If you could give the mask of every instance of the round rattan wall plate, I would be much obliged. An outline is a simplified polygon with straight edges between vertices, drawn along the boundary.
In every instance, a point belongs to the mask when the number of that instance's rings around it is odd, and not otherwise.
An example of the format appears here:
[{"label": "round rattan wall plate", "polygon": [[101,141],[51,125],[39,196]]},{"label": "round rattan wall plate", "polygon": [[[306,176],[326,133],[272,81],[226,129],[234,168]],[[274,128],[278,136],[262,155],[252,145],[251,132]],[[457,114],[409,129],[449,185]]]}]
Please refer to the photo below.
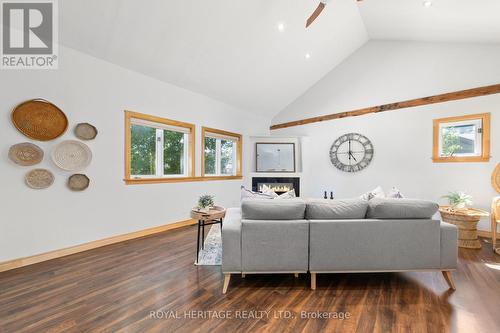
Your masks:
[{"label": "round rattan wall plate", "polygon": [[76,137],[77,137],[82,140],[92,140],[97,136],[98,132],[96,128],[92,125],[88,123],[78,123],[74,130]]},{"label": "round rattan wall plate", "polygon": [[64,134],[68,126],[68,120],[65,114],[55,105],[43,99],[33,99],[20,104],[16,107],[14,109],[11,116],[14,126],[23,134],[32,139],[42,141],[50,141]]},{"label": "round rattan wall plate", "polygon": [[500,162],[496,167],[492,175],[492,184],[495,189],[499,194],[500,192]]},{"label": "round rattan wall plate", "polygon": [[15,163],[22,166],[30,166],[35,165],[39,163],[43,160],[44,154],[42,149],[36,145],[31,143],[25,142],[26,143],[21,143],[10,146],[8,157]]},{"label": "round rattan wall plate", "polygon": [[82,174],[74,174],[68,178],[68,187],[73,191],[83,191],[89,187],[90,181],[90,180],[86,175]]},{"label": "round rattan wall plate", "polygon": [[90,148],[85,144],[81,142],[72,140],[68,140],[60,143],[54,148],[51,154],[52,159],[56,166],[64,170],[71,171],[79,171],[85,169],[90,163],[92,159],[92,154]]},{"label": "round rattan wall plate", "polygon": [[43,189],[47,188],[53,184],[54,180],[54,176],[49,170],[43,169],[35,169],[28,172],[25,177],[26,184],[31,188],[36,189]]}]

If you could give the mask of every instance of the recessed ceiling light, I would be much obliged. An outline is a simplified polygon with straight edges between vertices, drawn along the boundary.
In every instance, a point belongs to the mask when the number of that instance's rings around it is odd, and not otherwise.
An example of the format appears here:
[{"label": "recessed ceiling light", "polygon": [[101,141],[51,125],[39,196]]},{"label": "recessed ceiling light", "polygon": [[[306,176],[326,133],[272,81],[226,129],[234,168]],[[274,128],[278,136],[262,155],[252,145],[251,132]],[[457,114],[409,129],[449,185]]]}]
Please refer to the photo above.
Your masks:
[{"label": "recessed ceiling light", "polygon": [[311,57],[310,53],[306,53],[305,56],[306,59],[309,59]]},{"label": "recessed ceiling light", "polygon": [[286,27],[284,23],[280,22],[279,24],[278,22],[277,29],[281,32],[283,32],[284,31]]},{"label": "recessed ceiling light", "polygon": [[425,1],[424,0],[423,5],[425,7],[431,7],[433,5],[432,1],[427,1],[429,0]]}]

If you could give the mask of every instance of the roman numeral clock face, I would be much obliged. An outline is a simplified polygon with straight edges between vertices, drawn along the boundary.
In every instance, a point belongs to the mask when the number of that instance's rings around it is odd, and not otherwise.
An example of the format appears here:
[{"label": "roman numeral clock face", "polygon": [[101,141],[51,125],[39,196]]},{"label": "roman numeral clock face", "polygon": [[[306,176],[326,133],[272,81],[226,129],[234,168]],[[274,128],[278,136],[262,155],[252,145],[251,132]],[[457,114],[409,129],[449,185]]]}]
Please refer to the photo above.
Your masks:
[{"label": "roman numeral clock face", "polygon": [[330,158],[333,165],[338,169],[345,172],[357,172],[362,170],[370,164],[374,154],[374,149],[372,144],[368,138],[358,133],[350,133],[340,136],[332,145],[330,151]]}]

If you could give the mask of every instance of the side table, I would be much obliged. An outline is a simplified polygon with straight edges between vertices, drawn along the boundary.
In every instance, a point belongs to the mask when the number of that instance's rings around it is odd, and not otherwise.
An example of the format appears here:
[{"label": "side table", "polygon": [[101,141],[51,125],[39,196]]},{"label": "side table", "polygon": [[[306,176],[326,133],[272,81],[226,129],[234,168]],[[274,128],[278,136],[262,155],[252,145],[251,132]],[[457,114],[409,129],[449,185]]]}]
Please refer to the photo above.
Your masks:
[{"label": "side table", "polygon": [[478,238],[477,229],[477,223],[480,221],[481,217],[485,217],[490,216],[488,212],[478,209],[470,208],[466,209],[454,210],[447,206],[441,206],[439,210],[443,221],[449,223],[456,225],[458,228],[458,246],[464,248],[481,249],[481,244]]},{"label": "side table", "polygon": [[216,224],[220,224],[222,229],[223,219],[225,217],[226,211],[224,207],[215,206],[207,212],[202,212],[197,210],[197,208],[193,208],[191,211],[191,218],[196,219],[198,222],[197,238],[196,259],[196,265],[198,261],[200,247],[200,231],[202,232],[201,239],[201,247],[204,247],[205,226]]}]

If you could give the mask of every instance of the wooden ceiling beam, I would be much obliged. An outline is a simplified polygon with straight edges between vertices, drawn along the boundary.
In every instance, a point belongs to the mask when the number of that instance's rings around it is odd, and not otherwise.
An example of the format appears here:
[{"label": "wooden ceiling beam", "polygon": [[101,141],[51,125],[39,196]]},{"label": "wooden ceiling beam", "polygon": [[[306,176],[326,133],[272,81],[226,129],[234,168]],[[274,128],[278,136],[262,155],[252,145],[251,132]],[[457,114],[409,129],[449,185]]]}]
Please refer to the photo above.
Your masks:
[{"label": "wooden ceiling beam", "polygon": [[500,84],[496,84],[494,85],[486,86],[470,89],[452,92],[415,99],[375,106],[349,111],[308,118],[284,123],[272,125],[269,129],[273,130],[297,126],[343,118],[395,110],[445,102],[495,94],[500,93]]}]

